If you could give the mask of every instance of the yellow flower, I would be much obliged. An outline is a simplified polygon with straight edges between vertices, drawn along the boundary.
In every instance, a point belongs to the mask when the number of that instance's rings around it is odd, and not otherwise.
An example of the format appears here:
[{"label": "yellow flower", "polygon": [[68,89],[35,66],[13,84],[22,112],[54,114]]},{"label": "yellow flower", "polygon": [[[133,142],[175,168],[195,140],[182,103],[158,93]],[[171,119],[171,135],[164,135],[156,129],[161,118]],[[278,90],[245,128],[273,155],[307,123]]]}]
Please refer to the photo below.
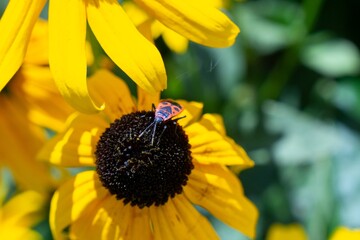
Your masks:
[{"label": "yellow flower", "polygon": [[[101,108],[94,104],[88,93],[86,78],[86,52],[85,48],[86,28],[86,22],[90,26],[97,39],[107,54],[118,66],[142,88],[153,93],[166,88],[166,75],[164,65],[160,54],[154,45],[141,35],[116,0],[86,0],[82,1],[66,0],[50,0],[49,5],[49,44],[50,66],[57,85],[62,95],[77,109],[84,112],[95,112]],[[22,64],[32,29],[47,0],[33,0],[29,1],[17,0],[11,0],[8,5],[0,22],[0,92]]]},{"label": "yellow flower", "polygon": [[241,184],[235,175],[225,165],[243,165],[245,169],[254,165],[242,148],[226,136],[222,120],[218,115],[206,114],[201,117],[202,104],[194,102],[178,101],[184,108],[184,112],[174,118],[186,116],[180,120],[171,120],[153,125],[154,113],[151,109],[151,104],[160,101],[146,95],[140,90],[137,105],[124,82],[105,70],[101,70],[89,79],[89,90],[96,101],[105,102],[107,107],[98,115],[74,114],[69,117],[67,130],[52,138],[39,155],[39,159],[61,166],[72,167],[92,167],[97,169],[81,172],[60,187],[53,196],[50,212],[50,225],[56,239],[66,238],[67,233],[71,239],[188,239],[218,239],[216,233],[204,216],[199,213],[193,204],[203,207],[222,221],[250,237],[254,237],[258,213],[256,207],[245,197]]},{"label": "yellow flower", "polygon": [[271,225],[271,226],[268,231],[266,239],[269,240],[306,240],[307,236],[305,231],[303,227],[299,224],[293,223],[295,224],[289,224],[285,225],[276,223],[276,224]]},{"label": "yellow flower", "polygon": [[333,234],[330,239],[331,240],[356,240],[360,239],[360,229],[351,229],[344,227],[338,227]]},{"label": "yellow flower", "polygon": [[[33,191],[28,191],[18,194],[12,198],[4,204],[4,199],[7,193],[5,190],[0,196],[0,239],[23,240],[21,239],[32,240],[38,240],[42,239],[41,235],[35,231],[30,228],[35,225],[44,218],[44,214],[41,210],[45,203],[44,199],[40,194]],[[0,180],[0,187],[3,192],[4,189],[4,185],[1,178]]]},{"label": "yellow flower", "polygon": [[54,181],[46,164],[36,161],[35,156],[46,140],[46,135],[43,126],[53,131],[60,131],[64,126],[64,122],[69,114],[73,112],[72,108],[66,103],[59,93],[54,83],[49,68],[45,65],[48,59],[46,54],[42,54],[47,41],[43,34],[46,32],[46,24],[39,22],[36,26],[30,41],[30,48],[26,55],[26,61],[0,94],[0,165],[7,166],[11,171],[20,188],[31,189],[41,192],[51,190],[54,186]]},{"label": "yellow flower", "polygon": [[[177,53],[184,53],[188,47],[188,39],[201,44],[213,47],[227,47],[232,45],[239,31],[235,25],[228,19],[224,15],[221,19],[218,15],[213,20],[223,21],[222,24],[210,22],[212,20],[203,20],[208,23],[207,26],[203,26],[202,18],[206,17],[206,13],[211,8],[213,12],[208,16],[213,16],[215,9],[224,8],[227,4],[228,1],[216,0],[198,0],[196,1],[191,1],[191,5],[195,2],[201,6],[206,6],[208,9],[203,8],[203,14],[192,15],[193,13],[189,11],[185,16],[177,16],[179,17],[190,18],[189,22],[193,20],[190,29],[184,29],[184,26],[174,26],[174,20],[169,19],[163,20],[168,16],[164,14],[158,13],[158,9],[166,11],[160,8],[164,7],[156,6],[156,4],[150,4],[149,8],[154,8],[154,10],[150,11],[145,8],[143,10],[136,5],[129,1],[125,2],[123,6],[135,25],[142,29],[145,27],[150,28],[144,31],[151,31],[151,35],[155,39],[161,35],[164,41],[171,50]],[[218,39],[210,36],[216,34],[216,26],[222,25],[225,26],[226,24],[231,25],[231,31],[224,31],[224,35]],[[201,26],[205,29],[197,29],[199,22],[196,21],[199,20]],[[165,8],[170,8],[171,4],[169,6],[165,6]],[[215,33],[208,33],[212,31]],[[141,3],[139,6],[143,6]]]}]

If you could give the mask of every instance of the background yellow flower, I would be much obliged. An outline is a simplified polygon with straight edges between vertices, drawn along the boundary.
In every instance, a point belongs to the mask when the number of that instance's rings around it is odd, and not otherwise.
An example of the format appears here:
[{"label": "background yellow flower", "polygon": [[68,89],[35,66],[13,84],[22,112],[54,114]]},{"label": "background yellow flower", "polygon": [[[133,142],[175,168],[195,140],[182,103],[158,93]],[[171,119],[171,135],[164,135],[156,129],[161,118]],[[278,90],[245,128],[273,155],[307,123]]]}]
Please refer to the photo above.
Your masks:
[{"label": "background yellow flower", "polygon": [[38,240],[42,239],[41,235],[37,231],[30,229],[42,220],[45,219],[45,213],[46,197],[45,197],[38,193],[33,191],[26,191],[18,194],[5,201],[8,196],[8,190],[6,185],[3,181],[3,172],[0,168],[0,235],[0,239],[4,239],[19,240],[23,239],[34,240]]},{"label": "background yellow flower", "polygon": [[48,65],[47,45],[47,22],[39,21],[35,26],[33,34],[31,36],[29,44],[31,49],[26,55],[25,62],[6,86],[4,91],[0,92],[0,165],[10,168],[18,186],[23,189],[30,189],[49,194],[55,186],[55,180],[46,164],[36,161],[35,156],[46,140],[49,137],[44,128],[54,132],[59,131],[64,128],[64,122],[69,114],[74,111],[62,98],[55,85]]}]

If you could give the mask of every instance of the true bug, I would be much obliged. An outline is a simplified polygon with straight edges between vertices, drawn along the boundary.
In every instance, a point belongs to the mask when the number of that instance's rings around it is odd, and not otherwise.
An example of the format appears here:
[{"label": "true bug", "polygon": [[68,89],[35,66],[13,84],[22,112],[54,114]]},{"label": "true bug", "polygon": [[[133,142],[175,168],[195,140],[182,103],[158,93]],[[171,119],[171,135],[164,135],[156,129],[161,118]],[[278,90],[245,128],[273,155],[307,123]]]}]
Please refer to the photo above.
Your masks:
[{"label": "true bug", "polygon": [[[154,104],[152,104],[153,111],[155,111],[155,115],[154,120],[150,125],[146,127],[144,131],[142,131],[138,137],[139,138],[152,126],[154,125],[152,136],[151,145],[153,145],[154,138],[157,124],[168,121],[169,120],[175,116],[179,114],[184,110],[182,106],[178,103],[174,101],[168,99],[166,100],[161,100],[157,106],[156,109]],[[160,136],[162,135],[166,128],[166,124]],[[185,117],[185,116],[178,118],[174,120],[178,120]]]}]

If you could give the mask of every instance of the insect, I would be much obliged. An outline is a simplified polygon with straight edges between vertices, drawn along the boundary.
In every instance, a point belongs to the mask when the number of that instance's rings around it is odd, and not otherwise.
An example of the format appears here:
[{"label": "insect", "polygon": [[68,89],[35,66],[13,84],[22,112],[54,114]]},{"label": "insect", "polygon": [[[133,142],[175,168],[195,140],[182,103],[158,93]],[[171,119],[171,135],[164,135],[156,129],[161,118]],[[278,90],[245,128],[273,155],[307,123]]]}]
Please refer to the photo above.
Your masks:
[{"label": "insect", "polygon": [[[152,106],[154,112],[155,110],[155,115],[154,120],[150,125],[146,127],[144,131],[142,131],[138,137],[139,138],[152,126],[154,126],[153,130],[152,135],[151,145],[153,145],[157,124],[159,124],[167,121],[179,114],[184,110],[182,106],[178,103],[174,101],[167,99],[168,100],[163,100],[158,104],[156,109],[154,103]],[[159,138],[161,138],[162,135],[166,129],[166,125],[165,125],[163,130]],[[181,117],[173,120],[175,120],[176,121],[180,119],[186,117],[184,116]]]}]

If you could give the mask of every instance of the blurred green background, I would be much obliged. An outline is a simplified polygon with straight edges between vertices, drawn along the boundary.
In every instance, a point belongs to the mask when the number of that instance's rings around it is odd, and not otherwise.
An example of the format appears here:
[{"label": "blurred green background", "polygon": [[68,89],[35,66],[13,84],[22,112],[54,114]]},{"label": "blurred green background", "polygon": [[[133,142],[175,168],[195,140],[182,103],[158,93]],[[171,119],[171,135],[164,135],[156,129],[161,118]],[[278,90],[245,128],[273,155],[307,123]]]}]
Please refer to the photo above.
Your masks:
[{"label": "blurred green background", "polygon": [[[213,49],[191,44],[185,54],[178,55],[170,51],[160,38],[156,42],[164,58],[168,76],[168,89],[163,93],[163,97],[204,102],[204,112],[218,113],[223,116],[229,136],[244,147],[256,164],[254,168],[241,172],[239,176],[243,183],[246,194],[258,207],[260,214],[256,239],[265,239],[268,228],[274,223],[301,223],[305,228],[309,238],[316,240],[327,239],[336,226],[360,227],[360,68],[360,32],[356,25],[359,16],[360,2],[356,0],[248,0],[250,1],[232,1],[226,11],[241,30],[236,43],[233,47],[225,49]],[[209,216],[222,239],[246,239],[241,234]],[[1,1],[0,9],[4,9],[7,1]]]}]

